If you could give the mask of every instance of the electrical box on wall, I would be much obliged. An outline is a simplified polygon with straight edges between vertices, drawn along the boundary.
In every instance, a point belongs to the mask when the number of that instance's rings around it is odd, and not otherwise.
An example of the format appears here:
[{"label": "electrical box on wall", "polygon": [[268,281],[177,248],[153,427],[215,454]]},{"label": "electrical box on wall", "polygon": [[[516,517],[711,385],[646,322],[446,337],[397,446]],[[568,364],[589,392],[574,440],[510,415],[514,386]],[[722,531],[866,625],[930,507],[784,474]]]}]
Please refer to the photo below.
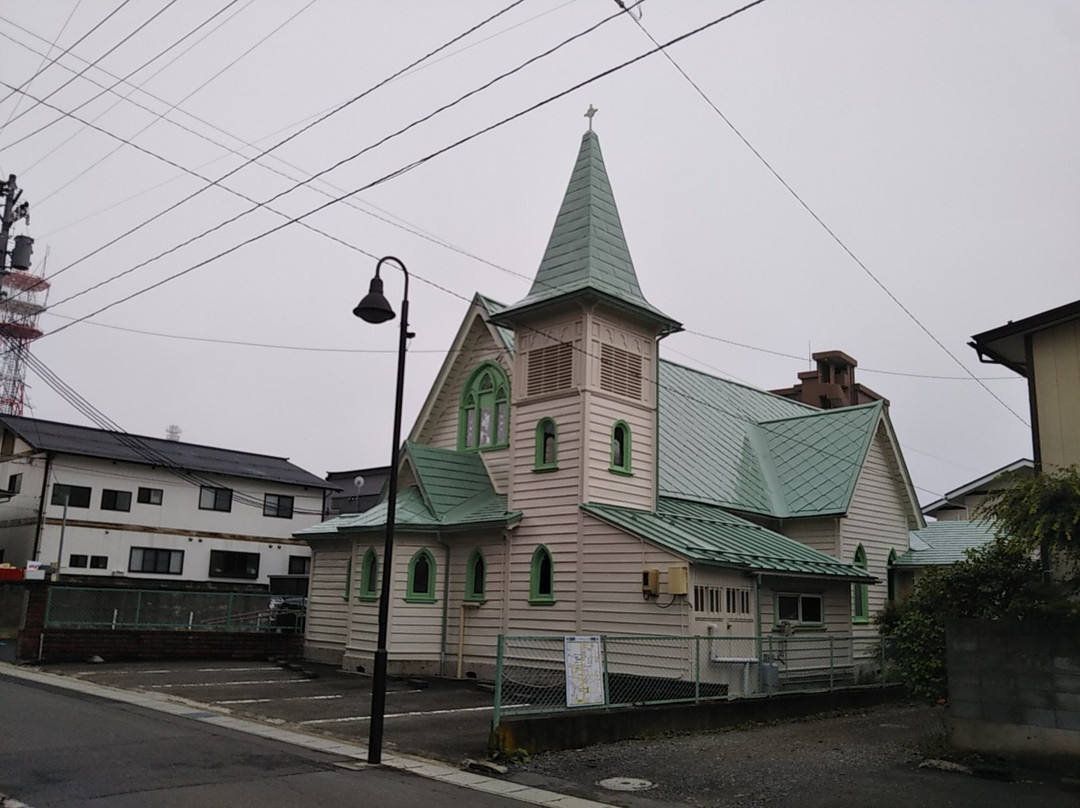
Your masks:
[{"label": "electrical box on wall", "polygon": [[655,596],[659,594],[659,570],[654,568],[647,568],[642,570],[642,590],[645,595]]},{"label": "electrical box on wall", "polygon": [[672,595],[686,595],[688,592],[688,572],[686,567],[682,566],[673,566],[668,568],[668,593]]}]

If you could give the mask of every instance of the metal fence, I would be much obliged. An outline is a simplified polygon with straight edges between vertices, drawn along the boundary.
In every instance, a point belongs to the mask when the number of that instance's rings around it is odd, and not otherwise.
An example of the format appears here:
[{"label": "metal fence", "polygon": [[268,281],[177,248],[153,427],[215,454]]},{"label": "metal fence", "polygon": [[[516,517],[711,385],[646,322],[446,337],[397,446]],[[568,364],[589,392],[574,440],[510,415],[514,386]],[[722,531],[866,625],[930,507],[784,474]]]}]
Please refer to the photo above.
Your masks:
[{"label": "metal fence", "polygon": [[798,692],[817,692],[868,686],[883,687],[892,680],[888,637],[825,634],[817,636],[770,635],[758,637],[595,636],[589,637],[540,636],[499,636],[494,721],[497,727],[502,716],[556,712],[570,709],[638,706],[726,699]]},{"label": "metal fence", "polygon": [[176,629],[200,631],[303,631],[305,611],[290,604],[289,608],[280,608],[280,600],[266,593],[228,593],[158,590],[111,589],[82,587],[54,587],[49,588],[44,624],[46,628],[119,629]]}]

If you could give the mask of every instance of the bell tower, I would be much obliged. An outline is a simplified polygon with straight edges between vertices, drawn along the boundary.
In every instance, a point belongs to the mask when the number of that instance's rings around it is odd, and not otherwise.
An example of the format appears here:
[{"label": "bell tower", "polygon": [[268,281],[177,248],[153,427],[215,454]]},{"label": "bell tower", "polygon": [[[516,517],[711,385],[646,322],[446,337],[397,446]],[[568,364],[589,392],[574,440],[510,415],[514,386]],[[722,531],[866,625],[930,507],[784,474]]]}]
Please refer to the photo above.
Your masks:
[{"label": "bell tower", "polygon": [[575,511],[581,502],[598,502],[654,510],[656,506],[657,385],[658,339],[682,328],[680,324],[651,305],[642,293],[621,224],[597,135],[593,132],[584,133],[574,168],[541,263],[528,295],[491,318],[493,322],[515,330],[511,445],[513,469],[509,508],[526,510],[561,503]]}]

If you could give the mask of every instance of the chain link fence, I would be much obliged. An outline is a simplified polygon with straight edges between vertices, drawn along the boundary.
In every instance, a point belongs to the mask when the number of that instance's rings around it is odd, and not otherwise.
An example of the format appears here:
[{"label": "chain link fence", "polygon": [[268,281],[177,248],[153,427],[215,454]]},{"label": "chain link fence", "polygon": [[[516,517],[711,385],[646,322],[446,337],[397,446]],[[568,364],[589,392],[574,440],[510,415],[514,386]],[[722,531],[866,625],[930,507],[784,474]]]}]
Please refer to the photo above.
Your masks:
[{"label": "chain link fence", "polygon": [[266,593],[226,593],[156,590],[105,589],[85,587],[50,587],[45,616],[45,628],[178,629],[200,631],[253,631],[274,630],[303,631],[304,609],[295,603],[287,603]]},{"label": "chain link fence", "polygon": [[620,707],[717,700],[796,692],[817,692],[864,686],[882,687],[891,680],[889,638],[873,636],[827,635],[808,637],[773,635],[757,637],[592,636],[501,636],[499,640],[496,671],[495,726],[503,715],[550,713],[583,707]]}]

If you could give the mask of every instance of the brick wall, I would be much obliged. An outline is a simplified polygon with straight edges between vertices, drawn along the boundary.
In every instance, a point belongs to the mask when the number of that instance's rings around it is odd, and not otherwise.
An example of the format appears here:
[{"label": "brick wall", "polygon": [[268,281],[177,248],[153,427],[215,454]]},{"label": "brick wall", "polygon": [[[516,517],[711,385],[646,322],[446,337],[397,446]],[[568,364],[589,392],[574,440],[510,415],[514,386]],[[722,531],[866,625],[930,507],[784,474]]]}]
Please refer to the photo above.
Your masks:
[{"label": "brick wall", "polygon": [[946,629],[950,729],[953,743],[961,748],[1005,754],[1055,755],[1080,753],[1080,625],[1053,622],[966,620],[949,620]]}]

